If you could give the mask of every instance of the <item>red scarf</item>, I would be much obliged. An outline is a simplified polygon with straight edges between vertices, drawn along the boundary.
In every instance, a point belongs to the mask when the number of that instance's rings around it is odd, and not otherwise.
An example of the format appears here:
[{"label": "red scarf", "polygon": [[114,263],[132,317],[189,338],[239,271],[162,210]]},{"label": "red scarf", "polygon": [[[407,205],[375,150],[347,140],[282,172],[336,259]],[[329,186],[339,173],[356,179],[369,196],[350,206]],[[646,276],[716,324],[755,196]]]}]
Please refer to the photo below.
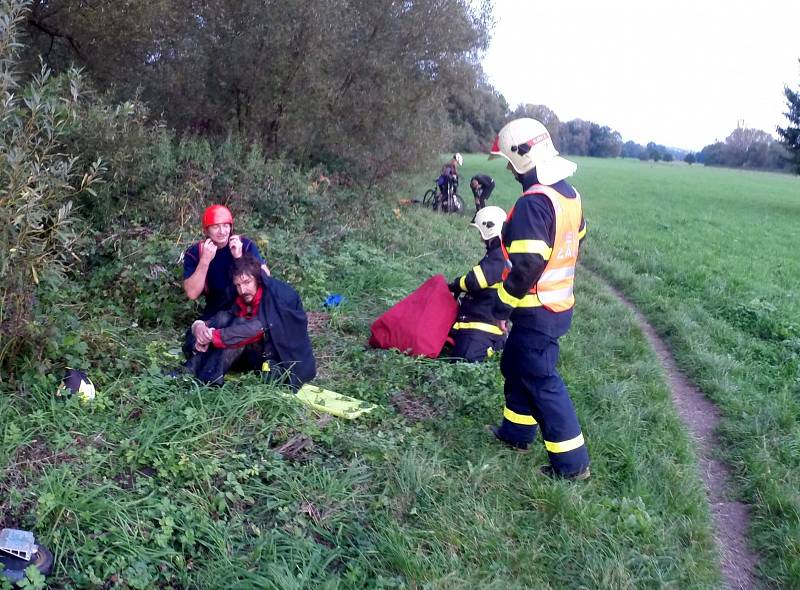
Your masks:
[{"label": "red scarf", "polygon": [[236,303],[238,310],[236,315],[239,317],[243,317],[247,319],[252,319],[257,313],[263,293],[263,288],[259,287],[253,299],[250,303],[246,303],[241,295],[237,296]]}]

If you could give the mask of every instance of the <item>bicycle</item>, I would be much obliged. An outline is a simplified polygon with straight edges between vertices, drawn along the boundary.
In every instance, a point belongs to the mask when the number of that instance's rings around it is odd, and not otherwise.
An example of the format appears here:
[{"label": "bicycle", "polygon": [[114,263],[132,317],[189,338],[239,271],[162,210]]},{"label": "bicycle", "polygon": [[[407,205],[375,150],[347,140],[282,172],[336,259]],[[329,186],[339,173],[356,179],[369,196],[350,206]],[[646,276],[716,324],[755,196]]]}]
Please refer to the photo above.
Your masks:
[{"label": "bicycle", "polygon": [[428,207],[432,207],[434,202],[437,198],[438,192],[438,185],[434,183],[434,187],[427,190],[424,194],[421,201],[423,206]]},{"label": "bicycle", "polygon": [[465,210],[463,199],[456,192],[457,186],[457,182],[450,182],[445,189],[446,194],[442,194],[437,184],[434,188],[429,189],[424,193],[422,201],[423,206],[429,207],[434,211],[445,213],[450,213],[463,214]]},{"label": "bicycle", "polygon": [[444,194],[439,193],[439,197],[432,205],[434,211],[439,211],[443,213],[448,213],[463,214],[465,209],[463,199],[457,194],[457,179],[447,183]]}]

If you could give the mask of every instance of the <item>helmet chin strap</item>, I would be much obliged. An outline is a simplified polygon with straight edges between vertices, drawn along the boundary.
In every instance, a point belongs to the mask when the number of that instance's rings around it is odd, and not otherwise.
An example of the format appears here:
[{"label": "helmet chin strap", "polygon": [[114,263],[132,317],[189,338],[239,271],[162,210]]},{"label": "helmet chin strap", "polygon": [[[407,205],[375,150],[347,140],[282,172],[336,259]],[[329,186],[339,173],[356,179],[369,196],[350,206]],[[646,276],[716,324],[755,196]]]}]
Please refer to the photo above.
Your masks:
[{"label": "helmet chin strap", "polygon": [[522,186],[524,191],[532,186],[539,183],[538,177],[536,171],[535,167],[524,174],[520,174],[515,171],[514,170],[514,174],[517,180]]}]

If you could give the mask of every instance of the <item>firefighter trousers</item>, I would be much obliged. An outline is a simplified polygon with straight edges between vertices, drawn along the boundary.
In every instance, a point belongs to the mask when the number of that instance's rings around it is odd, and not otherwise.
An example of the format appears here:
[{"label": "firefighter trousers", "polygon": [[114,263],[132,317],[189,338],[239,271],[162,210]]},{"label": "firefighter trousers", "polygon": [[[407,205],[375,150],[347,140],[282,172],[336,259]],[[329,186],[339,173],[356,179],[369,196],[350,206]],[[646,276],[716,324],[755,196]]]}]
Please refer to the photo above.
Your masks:
[{"label": "firefighter trousers", "polygon": [[573,404],[566,387],[556,369],[559,351],[558,339],[523,326],[514,325],[508,338],[501,361],[501,370],[505,380],[504,386],[505,404],[503,421],[498,431],[499,436],[513,446],[525,448],[535,439],[537,428],[541,428],[542,436],[551,464],[557,473],[567,476],[578,474],[589,466],[589,456]]},{"label": "firefighter trousers", "polygon": [[463,360],[469,362],[481,362],[491,356],[497,351],[502,350],[505,342],[505,335],[501,333],[500,335],[477,329],[453,329],[450,334],[453,339],[453,348],[450,355],[453,360]]}]

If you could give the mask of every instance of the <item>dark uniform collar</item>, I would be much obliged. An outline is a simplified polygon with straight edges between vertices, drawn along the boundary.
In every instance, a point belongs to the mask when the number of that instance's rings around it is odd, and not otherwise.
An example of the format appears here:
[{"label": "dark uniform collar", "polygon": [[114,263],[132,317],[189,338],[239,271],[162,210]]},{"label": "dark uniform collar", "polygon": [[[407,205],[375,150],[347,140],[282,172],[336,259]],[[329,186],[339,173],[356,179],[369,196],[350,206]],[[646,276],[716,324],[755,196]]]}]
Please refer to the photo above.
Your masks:
[{"label": "dark uniform collar", "polygon": [[[535,168],[525,174],[517,176],[517,179],[522,186],[524,193],[526,191],[536,184],[540,184],[536,172]],[[564,180],[560,180],[551,186],[561,194],[567,197],[574,197],[576,193],[572,187]]]},{"label": "dark uniform collar", "polygon": [[488,252],[496,248],[499,248],[501,244],[501,240],[500,237],[494,237],[489,240],[485,240],[486,251]]}]

